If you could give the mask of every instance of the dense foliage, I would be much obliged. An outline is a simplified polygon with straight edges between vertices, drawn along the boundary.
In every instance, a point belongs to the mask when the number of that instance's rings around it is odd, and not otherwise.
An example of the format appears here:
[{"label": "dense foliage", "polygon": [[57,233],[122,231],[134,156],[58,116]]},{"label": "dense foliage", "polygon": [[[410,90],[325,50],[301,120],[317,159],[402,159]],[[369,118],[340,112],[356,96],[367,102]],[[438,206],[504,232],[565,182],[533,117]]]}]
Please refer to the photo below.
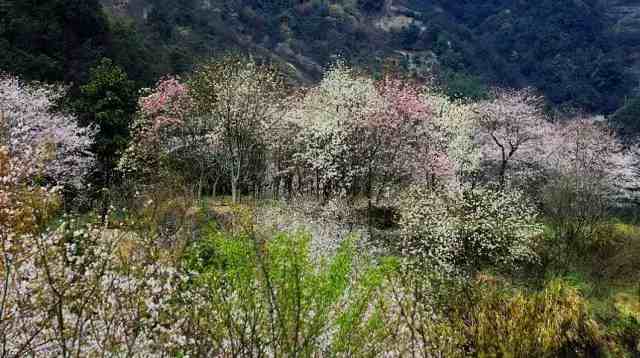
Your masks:
[{"label": "dense foliage", "polygon": [[352,63],[379,72],[391,65],[422,74],[435,71],[450,96],[483,97],[486,84],[515,87],[533,86],[540,89],[553,104],[609,113],[617,109],[634,83],[623,62],[624,41],[611,32],[604,6],[596,1],[547,1],[531,4],[510,0],[477,3],[473,1],[400,1],[392,5],[384,1],[191,1],[145,0],[115,1],[49,1],[40,2],[11,0],[3,2],[0,31],[0,68],[31,79],[72,82],[79,85],[88,79],[90,69],[103,57],[109,57],[125,70],[131,79],[147,84],[163,74],[186,72],[208,55],[235,49],[269,59],[288,69],[288,75],[301,81],[318,80],[337,54]]},{"label": "dense foliage", "polygon": [[[550,1],[532,4],[510,0],[489,2],[459,1],[440,1],[436,2],[415,0],[393,3],[397,7],[407,6],[407,10],[392,10],[385,1],[291,1],[267,2],[261,1],[215,2],[208,9],[195,0],[178,6],[159,0],[145,2],[154,7],[147,20],[147,26],[162,26],[158,31],[171,46],[194,48],[184,43],[185,36],[200,46],[215,48],[202,37],[213,36],[238,47],[232,39],[247,36],[253,44],[272,50],[277,57],[296,64],[303,72],[317,78],[321,66],[327,65],[337,53],[355,63],[379,69],[386,58],[397,58],[397,49],[405,53],[400,59],[409,68],[429,63],[436,64],[437,70],[447,82],[456,81],[459,86],[451,91],[472,94],[477,80],[504,86],[533,86],[541,89],[550,101],[556,104],[609,112],[617,108],[632,82],[627,74],[621,54],[623,42],[610,32],[605,8],[598,2]],[[220,18],[227,26],[226,32],[201,19],[206,14],[220,16],[210,10],[217,9],[234,14],[238,17]],[[192,29],[191,33],[184,33],[183,28]]]},{"label": "dense foliage", "polygon": [[[608,29],[609,24],[604,5],[597,1],[541,1],[534,3],[506,0],[488,2],[466,1],[445,1],[439,2],[450,17],[440,16],[431,30],[427,32],[438,45],[448,41],[452,44],[447,48],[435,50],[444,54],[443,60],[455,68],[463,68],[508,86],[520,85],[531,85],[542,90],[549,100],[555,103],[573,105],[593,110],[611,111],[620,106],[619,102],[629,85],[621,54],[621,42]],[[430,7],[428,2],[412,0],[417,6]]]},{"label": "dense foliage", "polygon": [[103,51],[107,41],[107,21],[101,10],[101,5],[98,0],[86,1],[24,1],[12,0],[3,2],[0,8],[2,25],[0,29],[0,67],[13,73],[26,75],[30,79],[57,81],[79,82],[85,78],[88,68]]}]

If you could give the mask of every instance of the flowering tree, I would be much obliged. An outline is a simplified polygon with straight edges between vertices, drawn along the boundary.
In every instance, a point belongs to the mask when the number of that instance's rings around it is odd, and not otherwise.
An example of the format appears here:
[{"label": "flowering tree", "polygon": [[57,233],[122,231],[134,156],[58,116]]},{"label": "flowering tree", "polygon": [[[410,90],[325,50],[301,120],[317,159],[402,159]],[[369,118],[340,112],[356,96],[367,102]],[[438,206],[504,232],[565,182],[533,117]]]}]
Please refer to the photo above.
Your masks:
[{"label": "flowering tree", "polygon": [[458,100],[451,100],[445,96],[429,89],[423,93],[424,100],[432,110],[432,120],[431,125],[434,129],[434,132],[439,134],[440,138],[438,142],[446,151],[451,171],[456,175],[457,180],[461,183],[466,180],[475,177],[480,170],[480,157],[481,159],[480,147],[475,139],[477,130],[476,115],[473,104],[467,104]]},{"label": "flowering tree", "polygon": [[280,74],[274,69],[259,65],[253,61],[230,56],[203,66],[196,72],[190,83],[191,92],[195,102],[195,115],[212,131],[207,135],[216,140],[222,168],[229,177],[233,202],[237,201],[241,183],[249,179],[259,164],[264,161],[265,138],[277,117],[282,96],[284,83]]},{"label": "flowering tree", "polygon": [[140,98],[138,115],[132,126],[132,140],[120,161],[119,166],[120,170],[129,173],[137,173],[143,176],[155,177],[161,167],[161,163],[177,144],[176,136],[183,124],[192,107],[192,101],[188,91],[188,87],[175,78],[170,77],[159,81],[154,90],[146,96]]},{"label": "flowering tree", "polygon": [[542,231],[536,223],[536,210],[521,193],[483,189],[465,190],[461,192],[437,192],[421,187],[415,187],[407,192],[402,201],[400,222],[403,253],[434,272],[452,276],[468,275],[487,267],[513,268],[517,263],[530,260],[535,257],[531,239]]},{"label": "flowering tree", "polygon": [[616,198],[617,203],[622,206],[631,205],[637,207],[640,203],[640,146],[635,145],[628,148],[627,149],[622,157],[622,164],[618,173],[618,181],[617,185],[619,192]]},{"label": "flowering tree", "polygon": [[612,131],[605,122],[599,122],[594,118],[582,116],[555,126],[553,134],[544,138],[549,154],[544,157],[548,181],[543,191],[543,203],[563,237],[590,236],[595,231],[609,209],[617,187],[620,182],[625,165],[625,158],[620,144]]},{"label": "flowering tree", "polygon": [[600,122],[594,117],[581,116],[555,126],[554,135],[548,143],[551,149],[548,162],[552,168],[563,174],[586,178],[596,176],[611,181],[615,180],[615,175],[621,164],[622,147],[614,133],[608,126],[606,122]]},{"label": "flowering tree", "polygon": [[23,181],[40,178],[56,184],[80,185],[83,177],[93,167],[93,156],[88,152],[93,142],[94,129],[79,127],[74,117],[54,111],[55,104],[65,93],[56,87],[24,83],[14,77],[3,75],[0,79],[0,126],[3,132],[2,139],[8,153],[12,175],[20,177],[15,179]]},{"label": "flowering tree", "polygon": [[259,65],[252,61],[246,61],[233,57],[229,57],[206,65],[196,72],[188,84],[183,84],[179,80],[171,78],[161,81],[149,96],[141,98],[139,118],[134,125],[134,139],[120,165],[123,170],[154,171],[167,165],[172,165],[184,174],[195,169],[201,193],[205,180],[213,178],[216,184],[221,177],[229,177],[233,201],[237,201],[240,184],[251,179],[259,180],[263,176],[256,173],[265,160],[266,135],[274,121],[282,91],[282,80],[277,71]]},{"label": "flowering tree", "polygon": [[[81,226],[70,220],[55,230],[16,236],[3,242],[2,254],[11,259],[2,268],[5,278],[0,290],[0,354],[4,357],[38,356],[51,357],[122,355],[127,356],[146,356],[165,352],[180,341],[180,320],[165,321],[169,316],[169,302],[181,279],[168,263],[159,262],[153,253],[154,245],[139,245],[141,238],[133,238],[117,231],[107,230],[102,226]],[[126,246],[128,254],[122,251]]]},{"label": "flowering tree", "polygon": [[421,95],[417,86],[397,79],[387,78],[377,84],[380,95],[383,99],[383,105],[373,117],[368,120],[371,142],[376,150],[371,152],[371,162],[375,164],[376,170],[382,178],[382,185],[403,177],[410,173],[414,180],[421,181],[434,182],[436,178],[449,174],[450,164],[446,151],[446,145],[441,131],[431,119],[432,114],[429,106]]},{"label": "flowering tree", "polygon": [[329,195],[331,191],[338,192],[351,190],[356,177],[362,174],[363,167],[358,167],[354,160],[356,156],[355,144],[364,144],[364,140],[354,144],[354,134],[357,130],[357,123],[375,114],[377,107],[382,101],[376,90],[374,81],[364,78],[357,78],[351,70],[339,64],[327,73],[319,85],[297,94],[290,100],[289,109],[284,118],[292,126],[300,128],[297,139],[299,150],[296,157],[309,173],[307,177],[311,179],[316,192]]},{"label": "flowering tree", "polygon": [[292,99],[285,119],[299,129],[297,138],[298,150],[296,157],[309,173],[307,181],[314,183],[316,193],[322,192],[325,197],[332,194],[364,193],[370,198],[381,192],[386,185],[415,180],[423,181],[430,175],[438,176],[445,172],[446,155],[436,143],[438,137],[429,125],[430,111],[415,85],[391,78],[376,82],[369,78],[357,75],[354,71],[339,63],[329,71],[319,85],[301,93]]},{"label": "flowering tree", "polygon": [[498,179],[501,186],[505,185],[505,176],[510,163],[516,159],[526,163],[542,148],[544,133],[546,129],[545,120],[542,111],[543,98],[535,94],[531,88],[522,90],[497,90],[494,98],[478,104],[477,110],[483,160],[498,163]]}]

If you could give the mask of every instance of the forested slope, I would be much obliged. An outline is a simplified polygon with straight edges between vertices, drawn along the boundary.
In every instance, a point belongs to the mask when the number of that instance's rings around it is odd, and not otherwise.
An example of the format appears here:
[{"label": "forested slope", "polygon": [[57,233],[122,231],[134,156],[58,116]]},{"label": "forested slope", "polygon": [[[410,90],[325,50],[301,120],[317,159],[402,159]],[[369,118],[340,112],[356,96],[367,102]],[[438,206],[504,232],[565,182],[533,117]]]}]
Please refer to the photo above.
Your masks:
[{"label": "forested slope", "polygon": [[[629,21],[629,4],[603,3],[596,1],[548,1],[526,3],[510,0],[486,1],[427,1],[419,0],[397,1],[366,0],[352,1],[187,1],[176,5],[169,1],[155,0],[131,0],[121,6],[171,51],[173,60],[190,62],[188,57],[231,47],[236,47],[269,54],[296,66],[298,78],[317,79],[323,67],[339,54],[355,64],[379,70],[390,62],[420,72],[435,71],[450,90],[465,95],[476,95],[479,83],[506,86],[533,86],[541,89],[553,103],[580,107],[590,110],[611,112],[622,104],[622,100],[636,82],[632,76],[633,61],[630,54],[633,23]],[[625,24],[624,31],[620,31],[620,23]]]},{"label": "forested slope", "polygon": [[310,83],[319,79],[325,67],[339,56],[353,64],[377,72],[390,67],[399,67],[421,75],[434,74],[452,96],[480,97],[487,85],[540,88],[553,104],[609,113],[621,106],[637,85],[638,11],[634,1],[600,1],[546,0],[533,3],[510,0],[475,1],[373,0],[304,1],[296,0],[265,1],[259,0],[121,0],[59,1],[7,0],[0,8],[0,68],[29,78],[80,83],[85,79],[89,68],[102,57],[109,57],[125,69],[131,78],[148,85],[164,74],[185,72],[202,60],[232,49],[244,51],[280,64],[298,81]]}]

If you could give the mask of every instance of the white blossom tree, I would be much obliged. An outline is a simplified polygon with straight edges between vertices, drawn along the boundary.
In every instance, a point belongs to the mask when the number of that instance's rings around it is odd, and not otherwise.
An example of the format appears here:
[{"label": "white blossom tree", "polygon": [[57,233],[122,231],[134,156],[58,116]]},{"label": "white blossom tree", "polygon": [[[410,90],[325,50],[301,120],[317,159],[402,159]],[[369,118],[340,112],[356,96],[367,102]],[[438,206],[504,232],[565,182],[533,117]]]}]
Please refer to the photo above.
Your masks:
[{"label": "white blossom tree", "polygon": [[441,139],[440,141],[445,148],[453,172],[459,184],[476,176],[481,168],[481,149],[479,143],[475,140],[477,129],[476,114],[475,109],[473,104],[468,104],[458,100],[452,100],[432,89],[427,89],[423,94],[425,101],[431,109],[432,113],[432,124],[436,129],[436,133],[440,133]]},{"label": "white blossom tree", "polygon": [[247,60],[238,57],[230,56],[203,66],[195,73],[190,83],[190,90],[195,102],[195,111],[192,115],[200,118],[204,122],[209,123],[208,127],[211,131],[208,135],[216,139],[223,169],[229,176],[233,202],[237,202],[241,183],[250,177],[252,167],[263,153],[269,131],[281,112],[280,108],[284,87],[283,79],[279,72],[266,66],[261,66],[251,59]]},{"label": "white blossom tree", "polygon": [[520,90],[513,90],[509,89],[496,91],[493,99],[479,103],[476,108],[479,130],[479,140],[481,145],[483,161],[498,163],[498,182],[502,188],[505,184],[505,180],[510,164],[516,161],[527,164],[540,157],[538,153],[545,147],[543,139],[548,128],[542,109],[543,98],[535,93],[531,88]]},{"label": "white blossom tree", "polygon": [[10,158],[10,165],[16,169],[20,167],[20,180],[32,180],[38,177],[44,179],[53,184],[68,184],[79,186],[84,176],[92,167],[94,160],[89,150],[93,142],[94,129],[80,127],[73,116],[55,111],[56,102],[64,95],[64,91],[58,87],[35,84],[27,84],[12,76],[0,75],[0,127],[4,133],[1,138]]},{"label": "white blossom tree", "polygon": [[573,238],[578,236],[589,237],[597,230],[611,207],[624,176],[625,164],[628,165],[628,157],[624,155],[622,146],[606,122],[598,121],[594,117],[580,116],[554,126],[554,131],[545,137],[546,152],[544,164],[547,182],[543,190],[542,199],[550,218],[554,221],[562,236]]}]

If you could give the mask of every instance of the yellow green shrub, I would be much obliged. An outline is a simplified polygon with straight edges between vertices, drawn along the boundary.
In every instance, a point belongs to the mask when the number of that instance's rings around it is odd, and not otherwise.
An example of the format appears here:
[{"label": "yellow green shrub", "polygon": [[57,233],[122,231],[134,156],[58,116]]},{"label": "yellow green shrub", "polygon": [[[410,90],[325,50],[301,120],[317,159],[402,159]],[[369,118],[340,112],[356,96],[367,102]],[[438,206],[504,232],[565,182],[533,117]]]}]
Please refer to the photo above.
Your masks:
[{"label": "yellow green shrub", "polygon": [[560,280],[552,280],[542,291],[529,293],[524,291],[512,293],[505,292],[494,286],[483,289],[478,303],[470,312],[470,323],[467,328],[472,344],[480,357],[553,357],[571,352],[580,356],[587,355],[601,343],[598,324],[590,318],[587,303],[577,290]]}]

